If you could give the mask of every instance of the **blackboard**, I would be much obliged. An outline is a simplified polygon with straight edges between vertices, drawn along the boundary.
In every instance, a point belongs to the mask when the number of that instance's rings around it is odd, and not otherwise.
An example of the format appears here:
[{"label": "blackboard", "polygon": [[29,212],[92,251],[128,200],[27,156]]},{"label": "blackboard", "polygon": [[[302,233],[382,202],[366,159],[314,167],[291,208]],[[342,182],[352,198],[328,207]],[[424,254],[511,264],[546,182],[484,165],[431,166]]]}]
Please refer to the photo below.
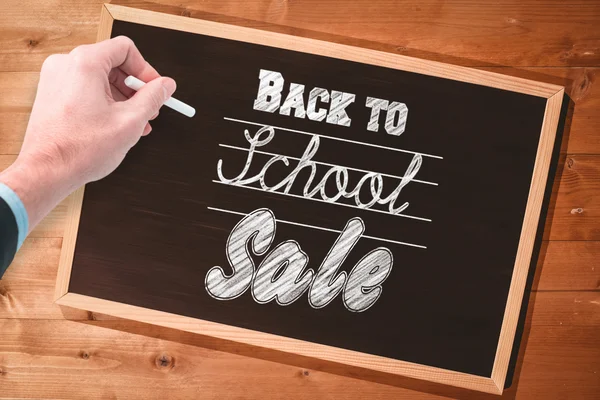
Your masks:
[{"label": "blackboard", "polygon": [[561,87],[367,50],[115,6],[105,6],[99,38],[128,35],[158,71],[178,81],[177,98],[197,108],[192,120],[164,107],[149,136],[142,139],[113,174],[78,191],[73,198],[57,286],[57,302],[101,312],[374,369],[494,393],[502,391],[536,231],[563,92]]}]

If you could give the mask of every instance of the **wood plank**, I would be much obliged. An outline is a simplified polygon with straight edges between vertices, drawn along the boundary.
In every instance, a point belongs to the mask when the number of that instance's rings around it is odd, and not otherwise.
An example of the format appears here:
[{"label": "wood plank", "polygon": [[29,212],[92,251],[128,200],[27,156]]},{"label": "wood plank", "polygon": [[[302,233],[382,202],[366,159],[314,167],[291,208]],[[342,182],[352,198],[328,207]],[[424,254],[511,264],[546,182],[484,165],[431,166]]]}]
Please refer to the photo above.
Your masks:
[{"label": "wood plank", "polygon": [[70,51],[79,44],[94,42],[101,8],[102,0],[4,0],[0,4],[0,71],[38,71],[46,57],[54,53],[65,53]]},{"label": "wood plank", "polygon": [[20,150],[26,130],[34,99],[39,78],[39,73],[0,73],[0,155],[11,155],[18,154]]},{"label": "wood plank", "polygon": [[[600,115],[597,111],[600,107],[600,85],[596,84],[596,77],[599,73],[600,68],[530,68],[522,70],[511,68],[483,68],[489,71],[557,84],[565,86],[574,104],[574,108],[569,117],[569,123],[562,144],[561,152],[573,154],[600,154]],[[16,73],[0,72],[0,154],[16,154],[19,149],[27,126],[28,118],[35,96],[36,87],[39,79],[39,72],[20,72]]]},{"label": "wood plank", "polygon": [[561,149],[562,153],[581,154],[600,154],[600,111],[600,85],[596,82],[600,74],[600,68],[576,68],[556,69],[528,69],[527,71],[546,75],[551,74],[556,79],[547,80],[568,88],[567,93],[573,104],[573,110],[569,115]]},{"label": "wood plank", "polygon": [[[536,308],[533,324],[550,325],[582,325],[598,323],[600,312],[596,302],[600,301],[600,292],[582,290],[596,290],[600,281],[600,270],[597,266],[600,255],[600,242],[545,242],[537,271],[534,289],[543,291],[532,296],[529,305]],[[54,305],[53,300],[58,264],[62,242],[60,238],[30,238],[26,241],[0,282],[0,318],[76,319],[81,320],[114,318]],[[561,290],[561,292],[552,292],[552,290]]]},{"label": "wood plank", "polygon": [[560,292],[535,292],[530,296],[528,313],[530,314],[532,326],[595,326],[600,328],[600,291],[564,292]]},{"label": "wood plank", "polygon": [[[0,73],[0,112],[30,112],[35,98],[36,90],[39,79],[39,72],[17,72],[13,73]],[[23,133],[26,131],[22,129]]]},{"label": "wood plank", "polygon": [[600,240],[600,155],[567,155],[563,162],[558,183],[554,185],[547,219],[544,232],[544,238],[551,240]]},{"label": "wood plank", "polygon": [[[52,397],[71,397],[74,393],[83,398],[100,398],[117,396],[125,398],[196,397],[222,398],[226,393],[233,398],[258,398],[278,396],[283,392],[296,398],[307,398],[323,392],[344,397],[351,396],[353,391],[376,393],[380,395],[394,389],[380,385],[373,385],[366,382],[318,373],[301,368],[215,351],[192,345],[144,337],[98,326],[69,322],[0,320],[0,328],[3,333],[0,344],[3,396]],[[281,387],[281,379],[285,379],[285,388]],[[351,386],[343,385],[346,380]]]},{"label": "wood plank", "polygon": [[13,111],[5,107],[0,109],[0,154],[6,154],[10,155],[19,154],[30,115],[30,110],[24,111]]},{"label": "wood plank", "polygon": [[594,241],[552,241],[542,243],[542,249],[538,258],[533,288],[540,291],[563,290],[600,290],[600,242]]},{"label": "wood plank", "polygon": [[529,331],[520,369],[520,375],[516,378],[517,382],[505,394],[506,398],[512,398],[511,393],[516,392],[516,399],[592,399],[600,392],[599,365],[600,338],[598,326],[588,327],[562,327],[535,326]]},{"label": "wood plank", "polygon": [[[274,352],[210,338],[122,320],[78,322],[66,321],[0,320],[0,377],[4,396],[70,398],[76,393],[77,397],[170,398],[204,397],[213,398],[258,398],[285,397],[297,399],[328,398],[378,398],[411,399],[458,397],[465,399],[494,399],[498,397],[362,371],[357,369]],[[600,389],[598,374],[600,367],[600,338],[597,327],[535,326],[529,330],[526,349],[523,353],[516,384],[504,394],[504,398],[592,398]]]},{"label": "wood plank", "polygon": [[[476,0],[458,1],[440,3],[434,0],[403,2],[400,7],[394,0],[379,0],[375,6],[370,0],[358,0],[339,8],[338,3],[307,0],[276,2],[265,0],[239,0],[224,2],[217,0],[161,0],[161,4],[142,1],[118,0],[117,3],[131,6],[259,28],[381,49],[407,55],[474,66],[494,64],[520,66],[600,66],[600,49],[598,44],[600,9],[594,1],[574,5],[558,0],[541,4],[532,0],[511,0],[482,4]],[[37,71],[47,55],[57,52],[67,52],[77,44],[94,42],[102,0],[43,0],[9,0],[0,4],[0,71]]]},{"label": "wood plank", "polygon": [[80,187],[68,197],[66,222],[63,237],[61,253],[59,263],[55,289],[53,300],[56,301],[68,293],[75,250],[77,243],[77,235],[82,208],[82,205],[85,187]]},{"label": "wood plank", "polygon": [[57,268],[62,242],[61,238],[27,238],[0,283],[0,318],[31,318],[54,319],[89,319],[89,312],[68,308],[62,309],[54,304],[52,296],[56,280]]},{"label": "wood plank", "polygon": [[67,293],[58,300],[59,304],[76,307],[81,307],[99,312],[119,315],[134,320],[152,324],[158,324],[178,330],[200,334],[204,334],[214,337],[301,356],[313,359],[365,369],[407,377],[489,393],[500,394],[502,386],[497,386],[497,382],[488,377],[474,375],[426,365],[421,365],[401,360],[396,360],[365,352],[350,351],[343,348],[329,346],[315,342],[307,342],[287,336],[281,336],[259,331],[241,328],[234,325],[223,325],[206,320],[195,319],[181,315],[171,314],[152,309],[148,309],[71,293]]},{"label": "wood plank", "polygon": [[[185,7],[185,12],[194,18],[196,11],[220,14],[256,21],[264,21],[278,25],[379,43],[393,46],[397,52],[413,55],[428,55],[443,59],[445,55],[461,59],[465,65],[482,65],[489,63],[518,66],[598,66],[600,58],[597,39],[600,28],[596,22],[600,16],[600,9],[595,2],[579,3],[575,8],[559,0],[550,1],[543,4],[530,0],[521,1],[511,0],[483,4],[475,0],[455,1],[440,3],[432,0],[403,2],[401,6],[394,0],[379,1],[375,4],[369,0],[357,0],[340,7],[337,3],[309,0],[288,2],[248,1],[241,0],[233,2],[208,1],[201,4],[193,0],[163,2]],[[141,6],[139,1],[124,1]]]}]

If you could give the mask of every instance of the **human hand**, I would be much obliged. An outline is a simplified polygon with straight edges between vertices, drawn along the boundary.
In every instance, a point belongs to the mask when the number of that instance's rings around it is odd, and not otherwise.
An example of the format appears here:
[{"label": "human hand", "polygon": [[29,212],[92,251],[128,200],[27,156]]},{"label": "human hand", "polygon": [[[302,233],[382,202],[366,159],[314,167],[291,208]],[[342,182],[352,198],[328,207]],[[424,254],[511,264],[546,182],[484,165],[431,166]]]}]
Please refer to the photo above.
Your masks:
[{"label": "human hand", "polygon": [[[90,45],[79,46],[67,55],[53,55],[47,58],[43,65],[35,101],[20,156],[24,158],[33,158],[39,163],[47,163],[50,168],[65,169],[64,176],[73,181],[74,188],[88,182],[100,179],[112,172],[122,161],[129,149],[135,145],[142,135],[147,135],[151,129],[149,122],[156,116],[161,106],[175,90],[175,82],[169,78],[163,78],[148,64],[130,39],[122,36],[113,39]],[[130,74],[148,83],[137,93],[124,85],[123,81]]]},{"label": "human hand", "polygon": [[[143,136],[151,132],[149,121],[156,117],[161,106],[175,91],[176,85],[172,79],[161,77],[153,67],[145,61],[131,40],[122,36],[95,44],[80,46],[67,55],[53,55],[47,58],[42,68],[36,97],[21,151],[15,163],[0,175],[0,179],[15,191],[24,203],[29,215],[30,227],[34,226],[54,205],[83,184],[103,178],[116,169],[130,149]],[[123,81],[130,74],[148,83],[140,91],[136,92],[124,85]]]}]

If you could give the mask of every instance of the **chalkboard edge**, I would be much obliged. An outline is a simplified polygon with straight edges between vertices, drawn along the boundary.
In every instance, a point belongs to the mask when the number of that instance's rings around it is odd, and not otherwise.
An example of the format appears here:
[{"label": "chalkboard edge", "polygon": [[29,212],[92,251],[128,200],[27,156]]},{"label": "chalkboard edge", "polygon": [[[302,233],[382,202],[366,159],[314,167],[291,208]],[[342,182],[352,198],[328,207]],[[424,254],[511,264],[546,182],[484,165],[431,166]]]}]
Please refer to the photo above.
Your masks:
[{"label": "chalkboard edge", "polygon": [[68,293],[69,284],[70,280],[79,224],[82,209],[85,186],[82,186],[69,196],[67,203],[67,210],[66,225],[63,237],[58,269],[54,298],[55,302]]},{"label": "chalkboard edge", "polygon": [[[191,33],[200,34],[232,40],[312,54],[355,62],[400,70],[457,81],[485,86],[549,99],[565,88],[563,86],[461,66],[342,44],[239,26],[134,8],[113,4],[104,4],[103,14],[107,13],[109,21],[101,22],[98,39],[99,41],[101,31],[110,31],[112,20],[116,20]],[[107,39],[111,36],[103,34],[102,38]]]},{"label": "chalkboard edge", "polygon": [[83,200],[84,188],[78,189],[70,198],[54,298],[57,304],[202,334],[321,359],[493,394],[502,394],[513,343],[541,207],[564,91],[564,87],[469,68],[339,44],[178,16],[110,4],[103,4],[97,41],[110,38],[113,22],[117,20],[219,37],[337,58],[351,61],[397,69],[546,98],[547,102],[519,245],[491,377],[484,377],[382,357],[216,323],[68,292],[77,233]]},{"label": "chalkboard edge", "polygon": [[68,292],[56,301],[57,304],[112,316],[218,338],[259,347],[273,349],[287,353],[294,354],[341,364],[370,369],[381,372],[494,394],[501,394],[502,389],[490,378],[398,360],[388,358],[306,341],[242,328],[199,319],[93,297],[75,293]]},{"label": "chalkboard edge", "polygon": [[535,242],[551,162],[560,116],[564,94],[564,88],[547,100],[533,172],[516,258],[507,299],[501,331],[492,372],[492,378],[502,389],[504,387],[520,312]]}]

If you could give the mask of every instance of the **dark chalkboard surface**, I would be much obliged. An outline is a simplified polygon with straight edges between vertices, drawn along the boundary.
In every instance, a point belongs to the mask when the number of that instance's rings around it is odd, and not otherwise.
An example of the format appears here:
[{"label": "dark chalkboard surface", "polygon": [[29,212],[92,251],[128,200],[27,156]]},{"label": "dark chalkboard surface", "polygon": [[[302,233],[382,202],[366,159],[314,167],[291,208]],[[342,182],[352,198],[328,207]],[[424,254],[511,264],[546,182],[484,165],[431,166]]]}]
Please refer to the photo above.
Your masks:
[{"label": "dark chalkboard surface", "polygon": [[[487,391],[501,391],[534,238],[562,92],[554,86],[421,61],[413,67],[410,59],[371,51],[364,62],[354,61],[361,50],[338,49],[347,59],[317,53],[318,42],[300,42],[301,52],[268,41],[281,36],[215,24],[112,6],[112,36],[129,35],[156,70],[178,81],[177,98],[197,108],[192,120],[163,107],[150,136],[143,138],[114,173],[102,181],[87,185],[78,224],[67,293],[212,322],[335,348],[330,359],[344,360],[345,350],[391,365],[377,369]],[[419,364],[423,373],[406,372],[407,363]],[[196,25],[215,35],[199,34]],[[284,348],[266,341],[259,345]],[[432,376],[443,369],[442,378]]]}]

